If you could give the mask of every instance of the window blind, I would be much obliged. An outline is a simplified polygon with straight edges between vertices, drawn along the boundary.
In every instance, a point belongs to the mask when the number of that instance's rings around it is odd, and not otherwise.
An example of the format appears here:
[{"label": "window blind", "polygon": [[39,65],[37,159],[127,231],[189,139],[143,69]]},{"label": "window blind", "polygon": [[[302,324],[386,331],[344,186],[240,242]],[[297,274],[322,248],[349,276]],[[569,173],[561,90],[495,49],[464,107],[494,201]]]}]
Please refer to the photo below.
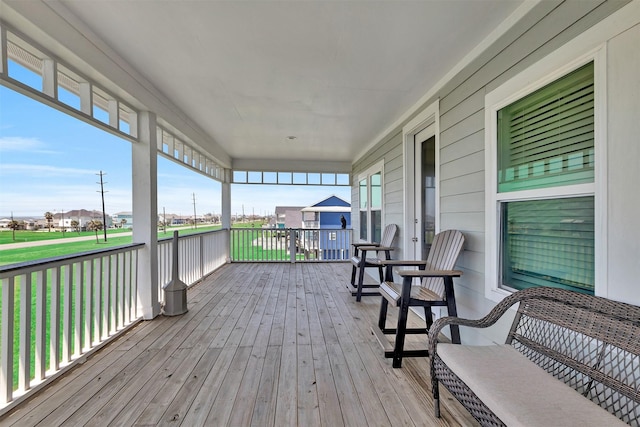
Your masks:
[{"label": "window blind", "polygon": [[501,204],[503,222],[502,241],[502,284],[515,289],[522,289],[534,286],[547,286],[564,288],[593,294],[594,284],[594,198],[589,196],[544,200],[509,202]]},{"label": "window blind", "polygon": [[594,180],[594,68],[592,62],[498,111],[498,191],[502,192],[590,182]]}]

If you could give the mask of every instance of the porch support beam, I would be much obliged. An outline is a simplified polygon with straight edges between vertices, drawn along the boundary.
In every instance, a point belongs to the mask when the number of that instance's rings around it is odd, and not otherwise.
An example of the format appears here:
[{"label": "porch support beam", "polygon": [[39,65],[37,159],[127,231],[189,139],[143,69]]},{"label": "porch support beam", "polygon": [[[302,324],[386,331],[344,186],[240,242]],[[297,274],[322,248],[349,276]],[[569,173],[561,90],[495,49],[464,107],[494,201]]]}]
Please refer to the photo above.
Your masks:
[{"label": "porch support beam", "polygon": [[51,97],[57,99],[58,95],[57,86],[57,67],[55,61],[47,58],[42,61],[42,68],[41,72],[43,80],[43,85],[42,92]]},{"label": "porch support beam", "polygon": [[221,208],[222,217],[221,221],[222,225],[222,229],[227,229],[227,230],[231,228],[231,169],[224,169],[224,176],[222,181],[221,190],[222,205]]},{"label": "porch support beam", "polygon": [[138,253],[138,306],[144,319],[149,320],[160,314],[158,275],[157,230],[157,129],[156,116],[153,112],[144,111],[138,114],[139,143],[132,143],[133,219],[134,223],[133,232],[133,242],[146,244]]}]

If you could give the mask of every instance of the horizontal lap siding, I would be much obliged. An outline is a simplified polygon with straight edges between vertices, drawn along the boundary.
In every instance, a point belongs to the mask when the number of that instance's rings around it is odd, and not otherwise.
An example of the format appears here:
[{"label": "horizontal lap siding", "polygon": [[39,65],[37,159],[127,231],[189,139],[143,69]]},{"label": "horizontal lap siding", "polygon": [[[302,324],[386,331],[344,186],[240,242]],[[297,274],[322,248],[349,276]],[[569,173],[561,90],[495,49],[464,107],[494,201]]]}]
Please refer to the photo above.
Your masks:
[{"label": "horizontal lap siding", "polygon": [[440,173],[441,229],[454,228],[462,230],[467,236],[465,251],[458,265],[465,273],[458,283],[465,288],[471,305],[460,309],[472,316],[481,315],[486,307],[473,303],[480,298],[472,298],[472,294],[484,296],[485,201],[484,102],[485,94],[533,64],[621,6],[621,2],[584,1],[567,3],[556,2],[539,5],[527,19],[531,26],[517,25],[515,31],[521,31],[520,37],[510,43],[497,44],[503,49],[491,58],[480,58],[475,62],[484,64],[453,87],[446,95],[441,95],[440,110],[441,135],[440,139],[441,155]]},{"label": "horizontal lap siding", "polygon": [[[585,0],[577,2],[550,1],[535,5],[521,21],[472,61],[470,65],[458,73],[435,95],[406,120],[405,124],[439,98],[440,119],[440,226],[442,230],[451,228],[461,230],[466,236],[465,249],[457,265],[465,274],[456,282],[461,285],[459,313],[475,317],[486,312],[491,304],[484,300],[485,195],[484,128],[484,99],[486,94],[521,72],[618,9],[624,6],[628,1]],[[385,196],[394,201],[386,205],[386,222],[402,221],[402,186],[395,180],[402,177],[400,161],[392,161],[393,169],[385,167]],[[386,138],[354,165],[354,176],[389,153],[402,149],[402,130]]]}]

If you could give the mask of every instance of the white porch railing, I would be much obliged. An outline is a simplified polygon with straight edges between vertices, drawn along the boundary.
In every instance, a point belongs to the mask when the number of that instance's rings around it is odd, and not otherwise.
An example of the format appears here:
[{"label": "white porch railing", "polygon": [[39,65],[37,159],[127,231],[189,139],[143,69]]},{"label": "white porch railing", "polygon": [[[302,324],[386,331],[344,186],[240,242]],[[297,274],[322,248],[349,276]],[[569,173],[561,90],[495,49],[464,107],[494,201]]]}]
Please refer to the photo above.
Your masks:
[{"label": "white porch railing", "polygon": [[232,228],[230,236],[231,262],[281,262],[320,261],[331,262],[349,260],[349,256],[351,237],[351,229],[316,229],[294,228],[287,229],[269,228]]},{"label": "white porch railing", "polygon": [[[30,391],[36,390],[63,373],[88,354],[102,346],[141,318],[138,311],[137,292],[138,251],[144,244],[133,244],[86,253],[0,267],[0,281],[2,288],[0,295],[0,416],[24,399]],[[229,261],[283,261],[288,262],[311,261],[340,261],[349,259],[351,230],[339,229],[239,229],[200,233],[179,237],[179,279],[188,285],[192,285]],[[158,241],[159,276],[158,281],[160,303],[164,298],[162,287],[172,279],[173,240],[169,238]]]},{"label": "white porch railing", "polygon": [[137,288],[138,250],[144,244],[133,244],[84,254],[54,258],[0,267],[1,294],[0,353],[0,415],[25,397],[28,391],[36,389],[59,375],[88,353],[96,350],[140,318],[137,307]]},{"label": "white porch railing", "polygon": [[[179,237],[178,266],[180,280],[189,286],[194,284],[207,275],[228,262],[229,256],[229,230],[218,230]],[[158,242],[159,271],[158,280],[160,301],[163,302],[164,296],[162,287],[172,279],[172,270],[173,242],[171,238],[166,238]]]}]

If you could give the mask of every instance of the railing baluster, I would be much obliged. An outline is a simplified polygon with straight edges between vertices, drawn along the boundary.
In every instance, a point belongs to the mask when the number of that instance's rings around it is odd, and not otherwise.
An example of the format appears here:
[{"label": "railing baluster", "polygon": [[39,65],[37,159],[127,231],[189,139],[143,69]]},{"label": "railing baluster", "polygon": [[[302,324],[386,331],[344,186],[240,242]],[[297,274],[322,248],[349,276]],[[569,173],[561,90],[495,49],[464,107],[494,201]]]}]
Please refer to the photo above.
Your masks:
[{"label": "railing baluster", "polygon": [[13,344],[14,340],[13,336],[14,332],[14,285],[15,287],[14,277],[10,277],[2,280],[2,325],[0,335],[0,343],[2,351],[0,358],[0,379],[2,386],[0,393],[0,402],[4,403],[12,400],[13,392],[13,363],[14,349]]},{"label": "railing baluster", "polygon": [[131,300],[131,285],[130,281],[131,277],[130,263],[131,253],[123,253],[123,284],[122,282],[123,292],[122,301],[123,307],[123,324],[129,324],[130,320]]},{"label": "railing baluster", "polygon": [[46,351],[47,347],[46,342],[46,295],[47,291],[46,284],[46,271],[41,269],[36,272],[36,326],[35,331],[36,335],[35,340],[35,361],[34,380],[39,381],[44,381],[46,369]]},{"label": "railing baluster", "polygon": [[102,315],[101,324],[102,332],[102,339],[106,339],[110,333],[110,319],[109,315],[110,311],[110,288],[109,290],[110,282],[110,256],[104,256],[102,259],[101,284],[102,296]]},{"label": "railing baluster", "polygon": [[137,272],[138,270],[137,266],[138,264],[138,251],[136,250],[131,253],[131,276],[132,286],[131,284],[132,294],[131,296],[132,300],[132,319],[136,319],[139,317],[138,313],[137,296],[138,288],[137,290],[138,278]]},{"label": "railing baluster", "polygon": [[110,266],[109,285],[108,285],[111,292],[110,298],[109,311],[109,336],[117,331],[118,305],[118,289],[117,285],[118,279],[118,259],[117,255],[110,255],[109,258]]},{"label": "railing baluster", "polygon": [[84,261],[75,262],[74,281],[75,292],[74,317],[74,347],[73,352],[74,356],[78,356],[82,354],[83,346],[82,338],[83,324],[83,308],[84,294],[83,290],[84,286]]},{"label": "railing baluster", "polygon": [[28,390],[30,386],[31,369],[30,365],[31,353],[31,324],[32,312],[31,308],[32,290],[31,272],[20,276],[20,333],[20,352],[19,369],[18,373],[19,377],[19,390]]},{"label": "railing baluster", "polygon": [[200,254],[199,261],[199,277],[204,277],[205,273],[204,262],[205,264],[204,255],[204,236],[198,236],[199,248],[199,256]]},{"label": "railing baluster", "polygon": [[85,293],[85,311],[83,320],[84,332],[84,345],[83,352],[92,347],[93,340],[92,335],[92,324],[94,317],[94,307],[93,300],[94,296],[93,291],[94,284],[93,271],[93,260],[86,260],[84,263],[84,278],[82,282]]},{"label": "railing baluster", "polygon": [[103,257],[100,257],[94,260],[95,264],[94,281],[95,300],[94,323],[94,332],[95,342],[100,342],[104,336],[103,325],[103,285]]},{"label": "railing baluster", "polygon": [[116,310],[117,314],[116,319],[116,330],[120,330],[124,325],[124,267],[124,253],[120,253],[116,255],[117,263],[117,280],[114,287],[115,288],[117,305]]},{"label": "railing baluster", "polygon": [[62,329],[62,351],[61,362],[67,364],[71,358],[71,342],[72,344],[71,333],[72,295],[73,264],[68,264],[61,269],[61,273],[63,290],[62,311],[62,320],[63,324]]},{"label": "railing baluster", "polygon": [[51,277],[50,290],[50,330],[49,351],[50,369],[53,371],[58,371],[60,359],[59,353],[60,343],[60,271],[61,267],[57,266],[50,270]]}]

